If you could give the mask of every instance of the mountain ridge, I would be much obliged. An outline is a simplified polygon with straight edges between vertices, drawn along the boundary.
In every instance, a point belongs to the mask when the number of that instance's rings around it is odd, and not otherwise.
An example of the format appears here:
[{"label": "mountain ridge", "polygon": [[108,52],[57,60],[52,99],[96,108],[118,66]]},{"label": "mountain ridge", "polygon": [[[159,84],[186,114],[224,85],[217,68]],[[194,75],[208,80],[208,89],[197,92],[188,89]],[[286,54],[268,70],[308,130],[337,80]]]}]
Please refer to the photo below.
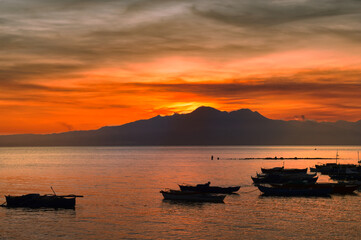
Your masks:
[{"label": "mountain ridge", "polygon": [[153,146],[196,145],[361,145],[361,120],[356,122],[339,121],[335,122],[295,121],[274,120],[265,117],[256,111],[248,109],[241,109],[229,112],[223,111],[210,107],[202,106],[187,114],[176,114],[165,116],[158,116],[148,119],[143,119],[117,126],[105,126],[95,130],[73,131],[48,134],[34,134],[4,135],[0,136],[0,146]]}]

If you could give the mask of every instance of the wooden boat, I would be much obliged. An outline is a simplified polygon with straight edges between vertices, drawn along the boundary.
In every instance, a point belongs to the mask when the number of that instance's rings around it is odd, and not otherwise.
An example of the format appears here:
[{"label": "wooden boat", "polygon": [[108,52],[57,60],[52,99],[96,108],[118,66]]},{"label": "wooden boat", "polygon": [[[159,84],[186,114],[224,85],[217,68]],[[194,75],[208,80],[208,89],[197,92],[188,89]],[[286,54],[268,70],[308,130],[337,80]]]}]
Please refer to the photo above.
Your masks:
[{"label": "wooden boat", "polygon": [[235,192],[239,190],[240,188],[240,186],[223,187],[215,186],[210,186],[210,182],[209,182],[205,184],[189,185],[184,185],[186,184],[179,185],[181,191],[192,191],[208,193],[221,193],[230,194]]},{"label": "wooden boat", "polygon": [[262,173],[266,173],[279,172],[285,169],[284,168],[283,166],[281,167],[277,167],[271,168],[265,169],[267,168],[261,168]]},{"label": "wooden boat", "polygon": [[300,169],[293,168],[287,169],[286,169],[283,167],[276,167],[274,168],[268,168],[270,169],[261,168],[262,173],[281,173],[279,172],[284,173],[306,173],[308,168]]},{"label": "wooden boat", "polygon": [[358,189],[358,185],[357,184],[337,183],[326,183],[306,184],[297,184],[288,183],[284,184],[269,184],[273,187],[282,188],[302,189],[312,188],[317,189],[330,188],[332,189],[331,194],[350,194],[354,193],[354,191]]},{"label": "wooden boat", "polygon": [[326,188],[330,186],[332,189],[332,194],[352,194],[360,187],[356,184],[338,183],[317,183],[319,184],[315,184],[319,187],[326,187]]},{"label": "wooden boat", "polygon": [[195,192],[189,191],[173,190],[169,190],[163,191],[164,190],[160,191],[161,192],[165,200],[177,200],[184,201],[205,202],[209,202],[222,203],[226,195],[215,195],[207,193]]},{"label": "wooden boat", "polygon": [[329,175],[331,179],[339,181],[346,181],[344,180],[348,181],[361,180],[361,172],[357,172],[359,173],[345,173],[329,174]]},{"label": "wooden boat", "polygon": [[257,177],[264,177],[262,178],[269,177],[276,177],[293,178],[312,178],[318,175],[316,174],[318,173],[309,173],[311,174],[305,173],[285,173],[282,172],[278,173],[260,173],[262,174],[257,173]]},{"label": "wooden boat", "polygon": [[43,207],[48,208],[74,208],[76,203],[76,197],[81,197],[83,196],[75,195],[63,195],[63,196],[52,194],[47,195],[33,194],[25,194],[27,195],[17,196],[5,196],[6,200],[6,207],[22,207],[39,208]]},{"label": "wooden boat", "polygon": [[294,184],[315,183],[318,179],[318,177],[311,178],[305,179],[268,179],[253,177],[251,177],[255,185],[258,184],[263,184],[268,183],[266,184],[275,183],[296,183]]},{"label": "wooden boat", "polygon": [[275,186],[257,185],[258,189],[265,195],[272,196],[329,196],[332,192],[332,188],[330,187],[318,188],[311,187],[303,188],[291,187]]},{"label": "wooden boat", "polygon": [[314,183],[318,180],[318,176],[314,175],[315,174],[310,175],[306,174],[298,174],[294,175],[290,174],[268,174],[263,176],[251,177],[254,183],[254,184],[267,183]]},{"label": "wooden boat", "polygon": [[336,174],[344,173],[348,170],[351,171],[355,171],[357,172],[359,168],[359,166],[354,164],[348,164],[330,163],[324,163],[326,164],[315,165],[315,171],[320,172],[325,175]]}]

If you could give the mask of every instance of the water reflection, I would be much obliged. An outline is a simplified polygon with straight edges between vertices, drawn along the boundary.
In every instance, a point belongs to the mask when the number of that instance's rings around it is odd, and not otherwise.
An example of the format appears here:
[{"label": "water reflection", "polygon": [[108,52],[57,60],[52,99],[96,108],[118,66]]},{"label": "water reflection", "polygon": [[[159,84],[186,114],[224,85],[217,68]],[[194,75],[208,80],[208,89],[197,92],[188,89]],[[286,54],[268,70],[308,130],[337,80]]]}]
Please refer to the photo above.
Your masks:
[{"label": "water reflection", "polygon": [[45,213],[49,214],[53,214],[54,216],[59,215],[65,215],[69,217],[72,216],[72,217],[76,217],[76,213],[75,208],[71,209],[53,208],[21,208],[23,207],[15,208],[10,208],[6,207],[2,209],[6,209],[5,214],[5,216],[9,217],[11,216],[25,214],[30,214],[41,215]]}]

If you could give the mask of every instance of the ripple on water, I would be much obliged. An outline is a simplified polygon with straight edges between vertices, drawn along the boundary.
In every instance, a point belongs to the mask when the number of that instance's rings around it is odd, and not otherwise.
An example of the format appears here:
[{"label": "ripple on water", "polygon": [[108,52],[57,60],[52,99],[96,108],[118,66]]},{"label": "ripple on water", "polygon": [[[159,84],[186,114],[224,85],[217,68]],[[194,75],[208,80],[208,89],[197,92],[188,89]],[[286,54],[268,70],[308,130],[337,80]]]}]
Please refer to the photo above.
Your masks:
[{"label": "ripple on water", "polygon": [[[250,160],[246,161],[210,161],[209,156],[216,154],[223,158],[232,157],[252,157],[275,156],[313,156],[315,148],[302,147],[173,147],[159,148],[153,147],[51,148],[2,148],[0,152],[1,165],[0,170],[0,195],[13,194],[21,194],[30,192],[51,193],[50,186],[53,186],[58,194],[74,193],[84,195],[84,199],[78,199],[76,210],[22,209],[12,209],[0,208],[0,238],[7,239],[100,239],[360,239],[361,230],[360,217],[361,207],[359,195],[335,196],[328,198],[302,198],[262,197],[257,189],[251,185],[250,177],[263,167],[281,166],[283,161]],[[239,194],[227,196],[224,204],[204,203],[185,203],[163,200],[159,190],[167,187],[177,189],[179,183],[199,183],[208,181],[220,185],[242,185]],[[285,160],[285,166],[299,168],[313,166],[316,162],[308,160]],[[318,147],[320,157],[334,156],[337,147]],[[339,154],[351,159],[357,147],[343,147]]]}]

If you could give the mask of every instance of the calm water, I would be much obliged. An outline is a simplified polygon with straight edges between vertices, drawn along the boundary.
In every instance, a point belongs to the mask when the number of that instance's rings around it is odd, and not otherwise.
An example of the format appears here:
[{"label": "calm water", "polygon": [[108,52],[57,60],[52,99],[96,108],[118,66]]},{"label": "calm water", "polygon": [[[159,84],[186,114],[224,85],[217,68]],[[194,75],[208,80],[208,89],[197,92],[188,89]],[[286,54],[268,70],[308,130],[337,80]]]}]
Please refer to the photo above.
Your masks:
[{"label": "calm water", "polygon": [[[282,160],[210,160],[211,154],[220,159],[250,157],[335,157],[337,149],[343,163],[357,163],[357,153],[361,146],[323,147],[310,147],[106,147],[0,148],[0,196],[11,194],[40,193],[45,194],[51,193],[50,185],[59,194],[80,194],[86,196],[77,200],[76,210],[28,209],[12,209],[0,208],[0,239],[291,239],[361,239],[361,193],[354,196],[333,196],[329,198],[306,198],[260,197],[260,192],[252,186],[250,176],[255,174],[262,167],[275,167],[283,164]],[[226,196],[225,204],[203,203],[179,203],[163,201],[159,191],[164,188],[177,188],[178,183],[202,183],[210,181],[215,185],[242,185],[239,195]],[[285,167],[308,167],[326,160],[285,160]],[[328,177],[322,176],[319,181],[328,181]],[[1,201],[6,201],[2,196]]]}]

